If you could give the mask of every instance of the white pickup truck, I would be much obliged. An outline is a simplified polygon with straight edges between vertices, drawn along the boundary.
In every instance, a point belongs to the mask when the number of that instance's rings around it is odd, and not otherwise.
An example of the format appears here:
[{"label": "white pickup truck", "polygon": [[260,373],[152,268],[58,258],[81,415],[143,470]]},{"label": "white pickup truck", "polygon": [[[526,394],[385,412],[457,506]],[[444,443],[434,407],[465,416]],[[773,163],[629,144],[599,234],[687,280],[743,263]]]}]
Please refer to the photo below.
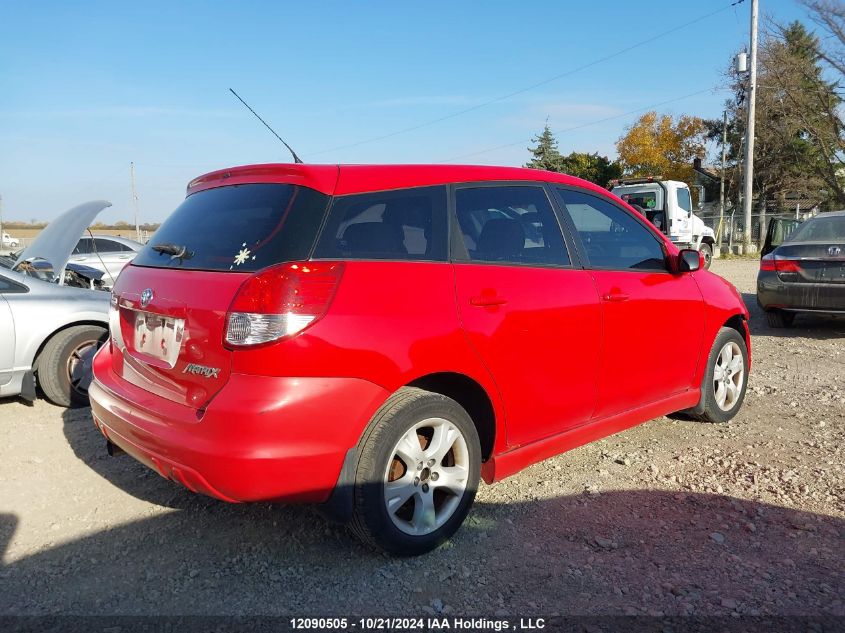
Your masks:
[{"label": "white pickup truck", "polygon": [[9,234],[4,232],[2,235],[2,239],[0,239],[0,246],[7,248],[14,248],[20,246],[20,241],[16,238],[11,237]]},{"label": "white pickup truck", "polygon": [[714,231],[692,212],[692,202],[689,187],[684,182],[649,178],[612,180],[611,192],[642,212],[648,220],[680,248],[690,248],[700,251],[704,257],[705,269],[710,267],[716,243]]}]

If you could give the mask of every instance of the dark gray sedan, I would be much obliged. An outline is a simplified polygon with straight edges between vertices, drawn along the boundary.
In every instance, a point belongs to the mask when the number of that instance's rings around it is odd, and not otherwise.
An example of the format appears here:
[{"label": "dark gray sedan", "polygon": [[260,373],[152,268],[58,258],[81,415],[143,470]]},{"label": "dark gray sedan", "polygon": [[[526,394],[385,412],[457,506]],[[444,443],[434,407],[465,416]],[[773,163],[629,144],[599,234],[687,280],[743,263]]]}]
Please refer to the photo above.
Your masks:
[{"label": "dark gray sedan", "polygon": [[757,301],[766,314],[769,325],[776,328],[791,326],[797,313],[845,314],[845,210],[820,214],[800,224],[785,241],[762,257],[757,284]]}]

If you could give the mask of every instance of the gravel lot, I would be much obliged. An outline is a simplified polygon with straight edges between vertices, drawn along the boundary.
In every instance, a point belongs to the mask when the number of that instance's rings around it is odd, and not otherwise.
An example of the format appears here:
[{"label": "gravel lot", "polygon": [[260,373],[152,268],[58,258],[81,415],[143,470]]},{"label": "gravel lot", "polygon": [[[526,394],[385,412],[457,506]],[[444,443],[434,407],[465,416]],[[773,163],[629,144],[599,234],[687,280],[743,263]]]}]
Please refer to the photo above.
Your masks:
[{"label": "gravel lot", "polygon": [[30,408],[15,400],[0,401],[0,553],[0,614],[352,614],[654,614],[844,614],[845,526],[843,443],[845,427],[845,319],[799,319],[794,330],[769,330],[754,300],[756,261],[716,260],[713,270],[737,284],[752,312],[754,366],[744,409],[729,425],[714,425],[664,418],[543,462],[479,493],[474,511],[456,538],[432,554],[417,559],[391,559],[364,548],[341,527],[329,525],[308,508],[227,504],[191,494],[126,457],[109,458],[86,409],[68,412],[40,401]]}]

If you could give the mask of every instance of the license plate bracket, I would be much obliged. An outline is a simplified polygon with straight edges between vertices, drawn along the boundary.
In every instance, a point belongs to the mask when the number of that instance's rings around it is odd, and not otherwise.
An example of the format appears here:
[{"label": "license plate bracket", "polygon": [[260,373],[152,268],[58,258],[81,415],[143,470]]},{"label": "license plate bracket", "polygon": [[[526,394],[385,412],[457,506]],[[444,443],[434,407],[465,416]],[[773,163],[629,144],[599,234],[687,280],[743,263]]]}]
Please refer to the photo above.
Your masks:
[{"label": "license plate bracket", "polygon": [[135,316],[133,332],[133,351],[140,354],[165,364],[169,368],[173,368],[177,362],[184,333],[184,320],[153,313],[139,311],[135,311]]}]

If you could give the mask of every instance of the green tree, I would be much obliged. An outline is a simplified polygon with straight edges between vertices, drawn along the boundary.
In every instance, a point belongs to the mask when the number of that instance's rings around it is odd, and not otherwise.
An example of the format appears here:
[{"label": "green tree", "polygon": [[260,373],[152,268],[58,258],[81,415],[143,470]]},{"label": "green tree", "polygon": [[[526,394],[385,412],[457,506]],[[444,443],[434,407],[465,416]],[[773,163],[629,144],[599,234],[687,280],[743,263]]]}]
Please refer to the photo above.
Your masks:
[{"label": "green tree", "polygon": [[543,132],[532,139],[536,146],[528,148],[533,157],[525,166],[531,168],[558,172],[562,171],[561,166],[562,158],[558,150],[558,144],[547,122],[544,127]]},{"label": "green tree", "polygon": [[[763,60],[768,91],[772,93],[767,100],[771,104],[772,135],[782,146],[784,164],[788,166],[788,175],[792,187],[808,178],[819,182],[829,201],[838,207],[845,204],[845,135],[843,131],[842,99],[838,93],[844,88],[842,71],[832,67],[833,80],[828,80],[822,62],[825,58],[818,37],[808,31],[801,23],[796,21],[784,27],[779,27],[778,32],[766,41]],[[845,15],[840,7],[840,16]]]},{"label": "green tree", "polygon": [[609,182],[622,176],[622,168],[619,163],[612,161],[607,157],[594,153],[573,152],[560,159],[561,172],[587,180],[603,187],[607,186]]},{"label": "green tree", "polygon": [[[761,204],[770,199],[783,199],[787,193],[816,200],[826,198],[827,205],[839,207],[845,204],[845,141],[842,106],[843,74],[828,58],[836,60],[836,52],[823,52],[818,38],[797,21],[785,26],[776,26],[767,33],[761,45],[758,60],[758,82],[755,129],[754,184],[755,196]],[[734,94],[726,105],[729,117],[728,136],[728,176],[731,183],[729,194],[738,198],[747,114],[746,79],[731,68],[726,72]],[[721,121],[708,122],[708,138],[715,140],[721,137]]]}]

